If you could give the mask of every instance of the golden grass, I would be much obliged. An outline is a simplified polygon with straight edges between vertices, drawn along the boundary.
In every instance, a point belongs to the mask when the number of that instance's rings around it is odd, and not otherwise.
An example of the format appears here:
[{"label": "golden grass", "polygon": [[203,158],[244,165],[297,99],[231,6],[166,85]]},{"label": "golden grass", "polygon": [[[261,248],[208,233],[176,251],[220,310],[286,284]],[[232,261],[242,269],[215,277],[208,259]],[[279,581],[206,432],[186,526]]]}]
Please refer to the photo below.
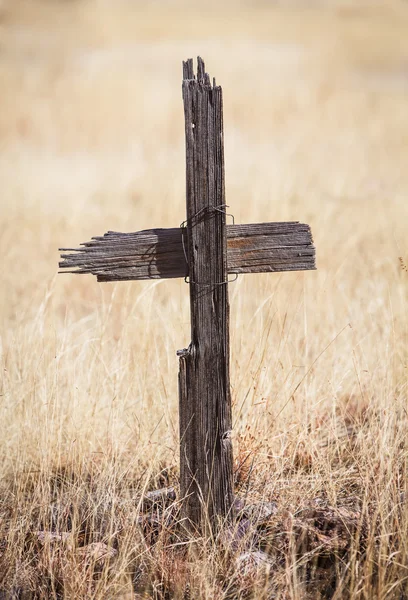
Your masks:
[{"label": "golden grass", "polygon": [[[0,239],[1,272],[0,319],[1,400],[0,591],[1,598],[291,598],[357,598],[385,600],[408,598],[407,448],[408,320],[407,226],[408,220],[408,5],[402,2],[289,4],[208,2],[204,11],[195,3],[11,1],[0,7],[0,180],[1,184]],[[145,490],[178,483],[177,350],[189,343],[188,291],[184,282],[164,281],[98,285],[93,278],[57,275],[58,246],[73,246],[109,229],[128,231],[154,226],[175,226],[184,219],[184,150],[180,60],[200,53],[224,90],[227,199],[237,222],[300,220],[311,224],[317,249],[318,272],[240,277],[230,288],[236,489],[250,501],[276,501],[279,512],[258,531],[270,562],[255,566],[227,544],[194,539],[182,544],[170,522],[159,531],[134,525],[144,510],[139,500]]]}]

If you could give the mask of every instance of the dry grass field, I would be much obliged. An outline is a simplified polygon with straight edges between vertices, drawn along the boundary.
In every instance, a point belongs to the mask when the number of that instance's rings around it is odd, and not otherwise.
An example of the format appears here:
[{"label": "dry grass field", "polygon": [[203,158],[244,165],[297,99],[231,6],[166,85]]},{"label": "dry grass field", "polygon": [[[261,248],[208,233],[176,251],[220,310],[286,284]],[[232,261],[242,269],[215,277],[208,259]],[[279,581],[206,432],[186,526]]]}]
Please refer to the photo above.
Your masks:
[{"label": "dry grass field", "polygon": [[[0,6],[0,382],[0,599],[227,599],[244,598],[292,600],[321,599],[407,600],[408,594],[407,440],[408,436],[408,4],[404,2],[210,2],[185,2],[8,0]],[[200,54],[224,91],[227,201],[237,223],[298,219],[311,225],[317,250],[317,272],[242,276],[230,286],[233,413],[236,491],[247,503],[276,502],[276,513],[258,523],[257,544],[251,554],[229,542],[182,538],[172,524],[178,501],[165,509],[161,528],[144,522],[141,498],[146,491],[178,483],[177,350],[189,344],[188,286],[182,280],[100,284],[91,276],[57,275],[60,246],[74,246],[108,230],[136,231],[144,228],[178,226],[185,217],[184,127],[181,94],[181,60]]]}]

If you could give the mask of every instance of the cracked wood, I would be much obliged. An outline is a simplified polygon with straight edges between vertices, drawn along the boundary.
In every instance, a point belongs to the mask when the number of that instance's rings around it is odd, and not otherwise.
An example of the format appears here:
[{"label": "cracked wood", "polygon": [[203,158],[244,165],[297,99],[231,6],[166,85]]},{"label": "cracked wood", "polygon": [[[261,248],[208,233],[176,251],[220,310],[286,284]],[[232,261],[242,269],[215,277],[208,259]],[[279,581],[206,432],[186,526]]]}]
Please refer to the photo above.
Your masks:
[{"label": "cracked wood", "polygon": [[[161,229],[157,228],[133,233],[123,233],[110,231],[83,244],[78,249],[62,248],[61,261],[59,265],[63,272],[96,275],[100,282],[187,277],[188,267],[186,260],[187,237],[185,228],[177,228]],[[315,269],[315,250],[309,225],[294,222],[262,223],[227,226],[227,265],[229,274],[254,273],[307,270]]]}]

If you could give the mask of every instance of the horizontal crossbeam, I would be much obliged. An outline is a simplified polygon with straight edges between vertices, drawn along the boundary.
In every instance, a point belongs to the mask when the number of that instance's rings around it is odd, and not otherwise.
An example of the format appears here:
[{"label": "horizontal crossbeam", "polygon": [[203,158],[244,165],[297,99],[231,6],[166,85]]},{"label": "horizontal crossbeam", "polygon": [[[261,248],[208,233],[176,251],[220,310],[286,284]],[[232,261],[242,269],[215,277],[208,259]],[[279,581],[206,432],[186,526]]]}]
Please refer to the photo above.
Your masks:
[{"label": "horizontal crossbeam", "polygon": [[[104,236],[93,238],[76,249],[68,248],[60,248],[62,261],[58,264],[63,272],[96,275],[99,282],[188,277],[186,229],[182,228],[169,228],[167,229],[153,229],[132,233],[107,232]],[[309,225],[294,222],[227,225],[227,258],[229,274],[309,270],[315,269],[315,250]]]}]

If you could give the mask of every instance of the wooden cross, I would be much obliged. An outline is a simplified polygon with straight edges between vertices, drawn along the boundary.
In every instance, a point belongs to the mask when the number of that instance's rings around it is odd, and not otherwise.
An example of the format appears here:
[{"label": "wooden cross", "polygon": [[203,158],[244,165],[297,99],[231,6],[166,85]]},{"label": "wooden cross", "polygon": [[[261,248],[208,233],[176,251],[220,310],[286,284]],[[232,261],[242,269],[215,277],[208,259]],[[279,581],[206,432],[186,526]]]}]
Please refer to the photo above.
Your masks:
[{"label": "wooden cross", "polygon": [[69,273],[94,274],[99,282],[183,277],[190,284],[191,342],[188,348],[179,351],[180,491],[185,516],[193,526],[200,529],[207,523],[214,526],[233,517],[233,462],[231,433],[232,425],[229,368],[229,322],[228,275],[233,274],[304,270],[315,269],[315,251],[309,226],[295,222],[248,224],[244,225],[226,224],[227,206],[225,201],[222,90],[215,82],[211,83],[202,59],[198,58],[197,78],[194,73],[192,58],[183,63],[183,96],[185,117],[187,218],[182,227],[167,229],[154,229],[131,233],[108,232],[103,237],[95,237],[78,249],[62,249],[60,267]]}]

